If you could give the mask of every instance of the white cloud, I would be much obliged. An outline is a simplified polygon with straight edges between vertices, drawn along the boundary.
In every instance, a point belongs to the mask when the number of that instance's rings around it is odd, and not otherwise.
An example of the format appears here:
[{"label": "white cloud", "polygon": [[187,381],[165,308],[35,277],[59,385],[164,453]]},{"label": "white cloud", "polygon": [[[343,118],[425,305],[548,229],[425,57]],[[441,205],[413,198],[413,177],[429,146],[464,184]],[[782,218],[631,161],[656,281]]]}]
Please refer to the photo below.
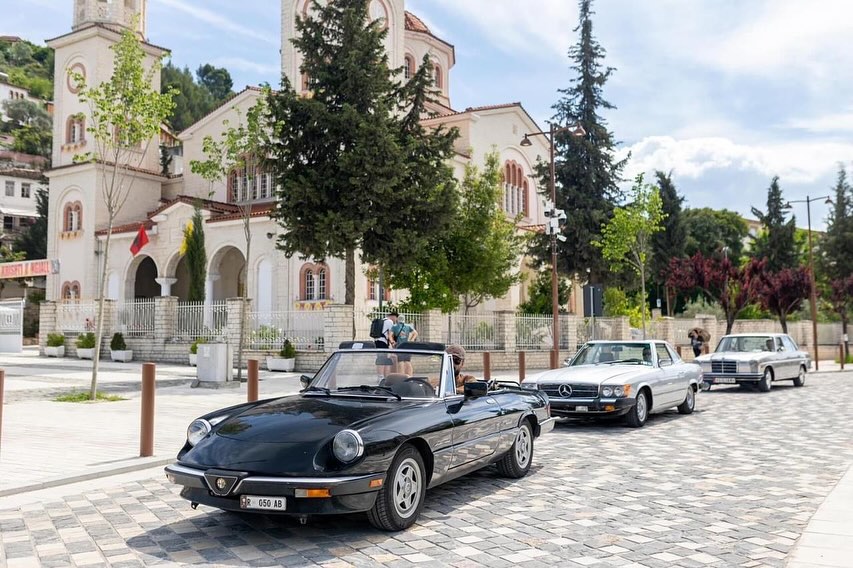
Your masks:
[{"label": "white cloud", "polygon": [[846,111],[817,116],[810,118],[791,119],[785,126],[792,128],[818,133],[853,132],[853,108]]},{"label": "white cloud", "polygon": [[848,161],[853,154],[853,143],[812,142],[800,141],[748,145],[738,144],[729,139],[720,137],[697,138],[680,140],[667,136],[648,137],[622,151],[623,156],[630,150],[632,156],[625,173],[626,178],[656,170],[668,171],[672,170],[680,177],[698,179],[721,171],[733,173],[753,173],[768,177],[778,175],[786,182],[799,184],[816,182],[836,170],[838,163]]},{"label": "white cloud", "polygon": [[221,31],[253,39],[276,46],[280,45],[279,38],[263,32],[258,28],[250,28],[237,23],[233,20],[226,17],[216,12],[197,6],[186,0],[154,0],[157,2],[169,8],[183,12],[198,20],[215,28]]}]

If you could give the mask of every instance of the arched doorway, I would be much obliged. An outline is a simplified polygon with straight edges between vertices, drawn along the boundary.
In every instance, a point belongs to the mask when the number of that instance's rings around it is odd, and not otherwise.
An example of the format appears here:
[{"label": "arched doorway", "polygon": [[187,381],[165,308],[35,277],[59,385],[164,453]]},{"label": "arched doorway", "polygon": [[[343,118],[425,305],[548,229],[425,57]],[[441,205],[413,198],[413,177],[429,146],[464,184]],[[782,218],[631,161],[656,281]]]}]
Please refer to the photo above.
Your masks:
[{"label": "arched doorway", "polygon": [[182,256],[179,260],[173,273],[176,280],[171,289],[171,295],[176,297],[183,302],[189,300],[190,275],[187,262],[186,257]]},{"label": "arched doorway", "polygon": [[158,269],[156,264],[151,257],[145,256],[143,257],[138,257],[130,264],[126,285],[126,291],[131,292],[132,296],[128,293],[129,299],[141,299],[154,298],[160,296],[161,292],[161,286],[155,281],[158,277]]},{"label": "arched doorway", "polygon": [[211,301],[222,301],[232,298],[241,297],[246,285],[246,261],[241,251],[234,246],[228,246],[217,251],[210,262],[208,273],[212,287],[211,294]]}]

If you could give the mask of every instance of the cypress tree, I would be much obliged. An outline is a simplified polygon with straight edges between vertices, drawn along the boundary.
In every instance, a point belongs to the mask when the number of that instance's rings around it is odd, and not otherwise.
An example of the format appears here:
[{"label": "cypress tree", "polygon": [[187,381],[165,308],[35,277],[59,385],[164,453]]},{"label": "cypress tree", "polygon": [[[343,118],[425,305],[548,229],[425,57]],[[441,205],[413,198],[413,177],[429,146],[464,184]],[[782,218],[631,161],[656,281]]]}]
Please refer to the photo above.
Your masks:
[{"label": "cypress tree", "polygon": [[184,230],[184,240],[183,247],[189,275],[189,283],[188,302],[205,302],[205,286],[207,258],[205,244],[203,221],[200,208],[197,206],[191,221]]},{"label": "cypress tree", "polygon": [[[587,133],[584,137],[575,137],[569,132],[558,134],[555,141],[557,193],[557,207],[567,212],[568,222],[563,233],[567,240],[558,244],[558,269],[562,272],[573,274],[585,273],[589,268],[592,282],[602,282],[609,273],[608,263],[603,260],[601,250],[591,244],[600,238],[603,225],[612,217],[614,204],[621,196],[619,185],[626,160],[617,161],[614,154],[616,143],[600,111],[616,108],[603,97],[603,88],[614,69],[603,65],[606,52],[593,36],[592,0],[579,0],[580,13],[579,24],[574,30],[579,33],[578,43],[569,49],[572,71],[577,75],[571,81],[571,86],[559,91],[563,98],[554,106],[555,112],[554,121],[560,125],[581,124]],[[549,239],[540,239],[534,252],[541,261],[548,262],[550,258]],[[539,171],[542,178],[541,187],[549,188],[547,165],[541,163]]]},{"label": "cypress tree", "polygon": [[753,245],[752,256],[757,259],[767,259],[767,271],[774,273],[789,268],[799,267],[799,253],[795,238],[796,230],[795,217],[787,218],[787,205],[783,198],[778,176],[772,179],[768,192],[766,213],[753,207],[752,212],[762,224],[764,230],[753,239]]},{"label": "cypress tree", "polygon": [[839,280],[853,276],[853,191],[848,181],[846,172],[843,167],[839,167],[838,177],[834,189],[833,206],[828,215],[826,233],[821,240],[820,249],[822,253],[819,258],[820,266],[824,275],[830,280]]},{"label": "cypress tree", "polygon": [[[684,257],[687,232],[682,215],[682,206],[684,199],[678,192],[672,180],[672,174],[657,170],[656,175],[663,213],[662,230],[651,237],[652,245],[652,256],[650,270],[650,279],[659,287],[666,287],[667,271],[671,259]],[[667,315],[673,316],[675,306],[671,304],[674,299],[672,295],[664,294],[664,301],[667,306]]]}]

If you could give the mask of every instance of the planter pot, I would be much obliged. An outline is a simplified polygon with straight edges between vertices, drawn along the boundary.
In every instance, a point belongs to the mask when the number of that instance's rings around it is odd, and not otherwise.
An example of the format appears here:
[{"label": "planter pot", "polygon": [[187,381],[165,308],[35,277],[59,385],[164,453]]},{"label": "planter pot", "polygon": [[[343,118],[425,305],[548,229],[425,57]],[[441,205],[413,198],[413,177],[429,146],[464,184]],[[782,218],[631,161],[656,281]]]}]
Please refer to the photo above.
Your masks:
[{"label": "planter pot", "polygon": [[189,362],[190,366],[197,366],[197,354],[194,354],[190,353],[189,356]]},{"label": "planter pot", "polygon": [[133,355],[133,350],[112,350],[110,351],[112,361],[117,362],[128,362],[132,361]]},{"label": "planter pot", "polygon": [[268,370],[273,371],[292,372],[295,367],[295,358],[287,359],[278,358],[274,357],[267,357],[267,366]]},{"label": "planter pot", "polygon": [[50,347],[52,346],[45,346],[45,352],[46,356],[51,357],[64,357],[65,351],[65,346]]},{"label": "planter pot", "polygon": [[79,359],[90,359],[90,360],[94,358],[95,348],[87,349],[81,348],[77,348],[77,355]]}]

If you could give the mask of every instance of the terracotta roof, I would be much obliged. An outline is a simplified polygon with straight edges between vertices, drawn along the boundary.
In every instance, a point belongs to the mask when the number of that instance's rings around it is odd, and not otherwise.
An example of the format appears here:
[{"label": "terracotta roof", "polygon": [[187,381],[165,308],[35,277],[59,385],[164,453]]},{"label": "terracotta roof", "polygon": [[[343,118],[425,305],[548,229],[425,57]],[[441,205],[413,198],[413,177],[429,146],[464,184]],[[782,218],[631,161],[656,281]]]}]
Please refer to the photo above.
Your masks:
[{"label": "terracotta roof", "polygon": [[[124,29],[123,27],[110,25],[96,22],[97,23],[91,23],[87,25],[79,27],[65,34],[46,40],[46,43],[61,39],[83,30],[86,30],[92,28],[100,28],[114,33],[121,34]],[[146,45],[167,53],[171,52],[169,49],[150,43],[144,40],[141,42]]]},{"label": "terracotta roof", "polygon": [[536,225],[528,225],[524,226],[520,225],[517,228],[520,230],[541,234],[545,232],[546,228],[546,225],[542,224]]},{"label": "terracotta roof", "polygon": [[411,31],[425,33],[432,35],[431,31],[425,23],[418,17],[411,12],[405,11],[405,30]]},{"label": "terracotta roof", "polygon": [[0,176],[6,176],[20,178],[43,181],[47,182],[47,179],[42,171],[38,170],[19,168],[12,168],[4,169],[0,168]]},{"label": "terracotta roof", "polygon": [[200,203],[202,209],[208,210],[215,214],[228,214],[233,213],[239,210],[237,206],[227,203],[184,195],[181,195],[174,199],[165,203],[155,210],[147,214],[148,218],[154,217],[178,203],[183,203],[194,207],[196,203]]},{"label": "terracotta roof", "polygon": [[[251,218],[255,218],[267,216],[275,209],[275,202],[267,202],[253,204],[250,215]],[[225,221],[238,220],[243,218],[243,211],[241,206],[237,212],[222,215],[208,219],[208,223],[224,222]]]},{"label": "terracotta roof", "polygon": [[[126,224],[113,227],[112,234],[133,233],[137,232],[141,225],[145,227],[147,231],[153,229],[154,224],[151,220],[144,221]],[[96,236],[104,236],[108,233],[106,229],[96,231]]]},{"label": "terracotta roof", "polygon": [[521,102],[515,102],[511,103],[473,107],[469,107],[461,111],[453,111],[446,114],[441,114],[427,119],[425,120],[430,120],[450,117],[464,114],[509,108],[515,107],[519,107],[523,108]]},{"label": "terracotta roof", "polygon": [[14,151],[0,150],[0,162],[8,162],[26,164],[33,166],[38,166],[45,167],[48,163],[48,159],[41,156],[17,152]]}]

